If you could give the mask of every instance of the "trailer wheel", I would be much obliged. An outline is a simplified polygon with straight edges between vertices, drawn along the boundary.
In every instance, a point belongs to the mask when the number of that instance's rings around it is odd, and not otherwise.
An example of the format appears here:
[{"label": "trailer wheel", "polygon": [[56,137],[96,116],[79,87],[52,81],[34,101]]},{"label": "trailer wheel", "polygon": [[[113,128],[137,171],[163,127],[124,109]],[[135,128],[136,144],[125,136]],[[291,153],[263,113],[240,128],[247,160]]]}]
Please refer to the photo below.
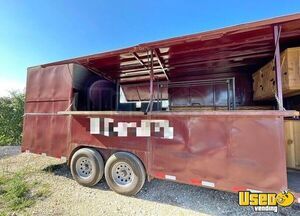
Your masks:
[{"label": "trailer wheel", "polygon": [[140,191],[144,184],[146,176],[144,167],[141,161],[134,155],[130,153],[124,152],[117,152],[110,157],[107,161],[105,167],[105,178],[107,183],[112,190],[120,194],[131,196],[136,194]]},{"label": "trailer wheel", "polygon": [[94,149],[88,148],[82,148],[75,152],[71,160],[71,172],[74,179],[80,184],[84,186],[93,186],[99,182],[103,176],[104,172],[104,163],[102,157],[99,152]]}]

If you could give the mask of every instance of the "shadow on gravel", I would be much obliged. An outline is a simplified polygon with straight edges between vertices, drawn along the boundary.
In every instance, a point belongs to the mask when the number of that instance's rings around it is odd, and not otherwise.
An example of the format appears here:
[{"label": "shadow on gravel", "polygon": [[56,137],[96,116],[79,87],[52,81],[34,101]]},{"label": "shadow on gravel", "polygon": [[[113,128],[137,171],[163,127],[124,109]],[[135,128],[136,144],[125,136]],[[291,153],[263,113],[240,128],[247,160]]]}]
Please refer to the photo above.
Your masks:
[{"label": "shadow on gravel", "polygon": [[62,176],[69,178],[72,178],[70,171],[66,163],[62,163],[60,164],[56,164],[50,165],[46,167],[41,171],[43,171],[47,172],[52,173],[55,175]]},{"label": "shadow on gravel", "polygon": [[[217,215],[251,215],[260,214],[262,213],[255,213],[252,207],[240,207],[238,204],[238,198],[237,194],[221,191],[194,186],[168,181],[157,180],[155,179],[150,182],[146,182],[142,189],[135,197],[135,198],[179,207],[192,210],[201,213]],[[62,176],[71,179],[73,179],[70,171],[66,163],[51,165],[43,169],[43,171],[52,173],[55,175]],[[292,207],[286,208],[279,208],[279,215],[300,215],[300,205],[293,205]],[[108,186],[103,178],[94,188],[105,191],[110,190]],[[270,215],[274,215],[273,213],[269,213]],[[266,213],[262,214],[266,215]]]},{"label": "shadow on gravel", "polygon": [[[51,173],[58,176],[62,176],[69,179],[73,180],[73,178],[71,174],[70,170],[66,163],[60,163],[62,164],[58,164],[50,165],[44,168],[43,171],[46,172]],[[106,183],[104,178],[102,178],[100,182],[96,185],[93,187],[102,190],[110,190],[107,184]]]}]

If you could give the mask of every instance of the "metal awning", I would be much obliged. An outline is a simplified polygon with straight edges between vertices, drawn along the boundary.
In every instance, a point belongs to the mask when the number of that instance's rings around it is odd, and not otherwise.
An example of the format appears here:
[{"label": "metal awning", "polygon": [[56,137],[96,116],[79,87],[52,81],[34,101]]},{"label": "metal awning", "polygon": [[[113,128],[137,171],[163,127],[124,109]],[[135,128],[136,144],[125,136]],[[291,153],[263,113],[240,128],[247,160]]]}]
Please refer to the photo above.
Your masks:
[{"label": "metal awning", "polygon": [[200,75],[202,76],[214,74],[216,79],[220,76],[230,76],[237,72],[253,72],[274,57],[274,49],[273,28],[276,24],[281,26],[280,45],[281,50],[294,46],[300,46],[300,13],[292,15],[239,25],[206,32],[141,44],[123,49],[61,61],[43,65],[41,66],[55,65],[69,63],[78,63],[112,80],[119,80],[120,84],[129,83],[135,83],[150,80],[150,69],[151,65],[149,52],[153,52],[153,73],[156,80],[172,81],[193,79],[193,77]]}]

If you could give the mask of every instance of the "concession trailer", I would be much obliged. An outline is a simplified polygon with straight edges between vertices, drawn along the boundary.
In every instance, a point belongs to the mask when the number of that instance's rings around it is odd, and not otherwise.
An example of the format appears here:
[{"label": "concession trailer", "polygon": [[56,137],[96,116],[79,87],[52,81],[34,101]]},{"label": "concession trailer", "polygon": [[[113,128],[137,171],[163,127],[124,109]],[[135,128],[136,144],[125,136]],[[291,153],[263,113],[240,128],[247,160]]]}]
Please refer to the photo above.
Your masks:
[{"label": "concession trailer", "polygon": [[134,195],[141,189],[146,179],[149,181],[154,178],[163,179],[221,190],[234,192],[247,190],[251,191],[278,192],[289,189],[295,193],[296,202],[300,202],[300,180],[299,176],[300,158],[300,128],[299,124],[300,96],[300,38],[300,14],[286,16],[195,34],[152,42],[113,51],[40,65],[28,68],[22,151],[29,152],[66,159],[75,180],[85,186],[94,186],[104,176],[110,188],[119,193],[127,195]]}]

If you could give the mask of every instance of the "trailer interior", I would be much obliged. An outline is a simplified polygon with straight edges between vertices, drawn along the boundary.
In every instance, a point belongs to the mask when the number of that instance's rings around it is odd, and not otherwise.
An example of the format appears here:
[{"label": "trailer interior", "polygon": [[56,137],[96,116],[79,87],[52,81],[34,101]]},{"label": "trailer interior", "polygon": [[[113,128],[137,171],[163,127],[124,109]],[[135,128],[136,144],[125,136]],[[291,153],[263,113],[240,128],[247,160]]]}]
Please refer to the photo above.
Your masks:
[{"label": "trailer interior", "polygon": [[[288,112],[287,110],[300,111],[300,93],[287,97],[283,96],[282,89],[280,54],[288,48],[300,47],[300,14],[288,16],[234,26],[212,31],[137,45],[129,48],[41,65],[41,67],[46,67],[65,64],[75,64],[78,72],[74,74],[72,98],[71,105],[64,110],[74,114],[82,112],[142,112],[146,115],[156,112],[212,112],[216,115],[226,112],[249,115],[257,113]],[[274,71],[277,76],[274,81],[277,87],[273,98],[265,100],[253,100],[253,74],[262,67],[272,60],[275,60]],[[295,169],[287,169],[289,188],[300,193],[300,172]],[[295,116],[289,113],[287,119],[298,120],[298,112],[294,112]]]}]

